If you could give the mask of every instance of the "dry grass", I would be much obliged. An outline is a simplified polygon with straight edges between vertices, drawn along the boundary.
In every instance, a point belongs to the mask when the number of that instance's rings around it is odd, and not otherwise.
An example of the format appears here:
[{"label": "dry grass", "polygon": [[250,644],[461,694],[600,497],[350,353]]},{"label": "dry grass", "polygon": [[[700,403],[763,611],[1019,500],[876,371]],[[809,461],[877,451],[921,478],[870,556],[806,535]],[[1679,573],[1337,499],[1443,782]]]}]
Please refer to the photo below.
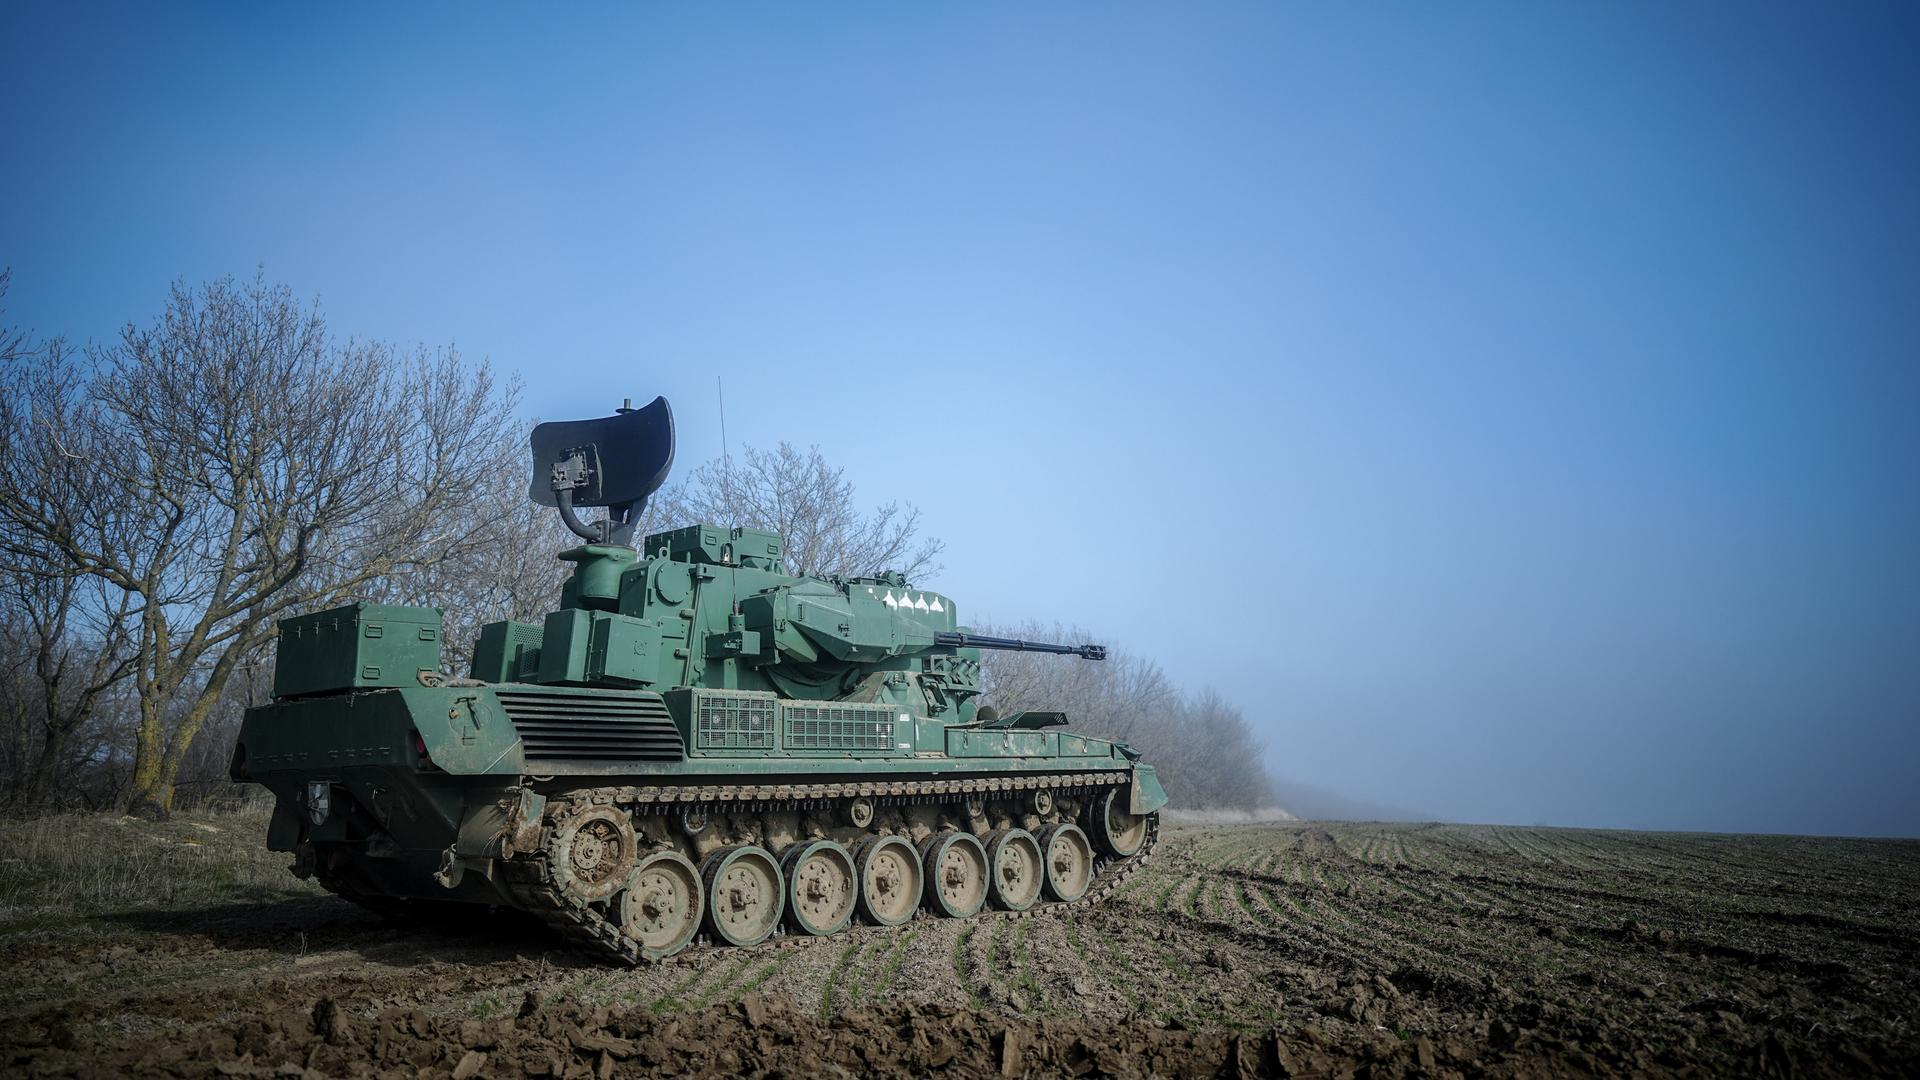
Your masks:
[{"label": "dry grass", "polygon": [[233,809],[204,808],[177,814],[166,823],[102,815],[68,814],[23,821],[0,821],[0,934],[13,933],[89,915],[210,902],[269,899],[318,893],[318,888],[295,878],[287,871],[289,856],[266,850],[267,805],[252,802]]}]

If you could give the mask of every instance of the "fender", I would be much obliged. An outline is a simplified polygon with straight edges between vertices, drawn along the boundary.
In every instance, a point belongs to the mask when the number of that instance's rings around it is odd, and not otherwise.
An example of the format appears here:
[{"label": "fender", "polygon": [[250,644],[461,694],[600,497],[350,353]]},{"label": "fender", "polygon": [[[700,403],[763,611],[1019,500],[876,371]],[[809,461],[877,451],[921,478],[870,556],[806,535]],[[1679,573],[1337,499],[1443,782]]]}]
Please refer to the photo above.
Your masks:
[{"label": "fender", "polygon": [[1155,812],[1167,804],[1169,799],[1157,776],[1157,772],[1153,766],[1135,762],[1129,804],[1129,813],[1140,815]]}]

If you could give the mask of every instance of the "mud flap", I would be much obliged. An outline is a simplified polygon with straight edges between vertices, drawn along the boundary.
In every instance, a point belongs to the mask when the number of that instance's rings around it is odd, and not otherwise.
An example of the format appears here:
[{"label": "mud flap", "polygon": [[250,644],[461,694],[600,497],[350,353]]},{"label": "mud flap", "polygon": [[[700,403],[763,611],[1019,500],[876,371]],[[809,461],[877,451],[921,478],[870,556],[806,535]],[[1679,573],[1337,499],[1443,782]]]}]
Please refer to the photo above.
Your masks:
[{"label": "mud flap", "polygon": [[1155,767],[1135,762],[1129,802],[1129,812],[1137,815],[1155,812],[1167,804],[1169,799],[1158,779]]},{"label": "mud flap", "polygon": [[442,853],[441,865],[434,878],[443,888],[457,888],[466,872],[472,870],[492,881],[495,859],[536,848],[540,837],[540,822],[545,806],[545,798],[529,789],[516,788],[491,801],[468,804],[454,843]]},{"label": "mud flap", "polygon": [[460,857],[503,857],[518,851],[531,851],[538,847],[540,821],[545,808],[545,798],[529,789],[515,788],[495,792],[495,797],[483,801],[477,796],[470,796],[461,818],[453,851]]},{"label": "mud flap", "polygon": [[509,856],[517,852],[534,852],[540,848],[543,838],[542,821],[547,802],[544,796],[528,788],[511,789],[507,813],[501,834],[500,855]]},{"label": "mud flap", "polygon": [[294,804],[294,799],[276,795],[275,805],[268,828],[267,843],[268,851],[293,852],[301,838],[303,818],[300,811]]}]

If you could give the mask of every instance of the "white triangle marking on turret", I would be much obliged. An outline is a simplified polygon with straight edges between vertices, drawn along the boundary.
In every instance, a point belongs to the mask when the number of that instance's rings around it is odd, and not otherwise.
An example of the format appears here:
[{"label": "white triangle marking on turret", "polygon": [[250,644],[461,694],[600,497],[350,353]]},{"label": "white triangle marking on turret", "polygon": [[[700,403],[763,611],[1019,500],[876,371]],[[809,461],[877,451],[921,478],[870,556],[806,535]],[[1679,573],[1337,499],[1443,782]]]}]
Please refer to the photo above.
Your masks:
[{"label": "white triangle marking on turret", "polygon": [[891,608],[898,608],[899,602],[889,590],[883,598],[882,602]]},{"label": "white triangle marking on turret", "polygon": [[913,605],[915,608],[923,612],[929,610],[929,606],[924,595],[915,598]]},{"label": "white triangle marking on turret", "polygon": [[944,612],[945,609],[936,596],[930,604],[928,610],[932,612]]}]

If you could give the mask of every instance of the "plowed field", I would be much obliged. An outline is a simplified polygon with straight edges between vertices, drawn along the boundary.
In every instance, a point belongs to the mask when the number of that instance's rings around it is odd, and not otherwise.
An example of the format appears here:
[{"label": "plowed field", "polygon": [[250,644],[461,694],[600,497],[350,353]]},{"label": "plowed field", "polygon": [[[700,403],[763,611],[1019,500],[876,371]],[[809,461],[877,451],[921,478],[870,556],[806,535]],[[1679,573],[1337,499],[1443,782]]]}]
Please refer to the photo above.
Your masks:
[{"label": "plowed field", "polygon": [[[538,929],[500,918],[469,928],[396,928],[288,879],[235,870],[224,893],[162,888],[141,903],[60,903],[29,855],[0,864],[0,1073],[25,1074],[615,1075],[720,1072],[799,1076],[947,1070],[962,1075],[1861,1074],[1920,1075],[1920,843],[1435,825],[1291,824],[1167,830],[1155,862],[1103,908],[1065,918],[915,923],[753,951],[711,949],[650,970],[610,970],[565,951]],[[124,823],[84,842],[170,850],[163,874],[183,874],[200,858],[181,847],[246,851],[257,821],[182,826]]]}]

